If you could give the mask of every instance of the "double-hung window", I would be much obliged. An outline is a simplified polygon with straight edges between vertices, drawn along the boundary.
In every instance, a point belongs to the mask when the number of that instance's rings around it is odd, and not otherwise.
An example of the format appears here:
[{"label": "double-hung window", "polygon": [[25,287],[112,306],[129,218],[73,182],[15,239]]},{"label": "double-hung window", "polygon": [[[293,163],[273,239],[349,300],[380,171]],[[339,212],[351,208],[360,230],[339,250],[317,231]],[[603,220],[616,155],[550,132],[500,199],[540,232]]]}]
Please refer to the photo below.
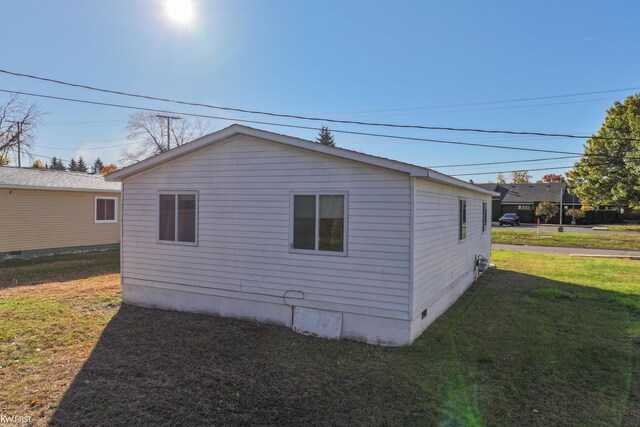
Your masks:
[{"label": "double-hung window", "polygon": [[197,245],[197,240],[198,217],[197,213],[198,194],[194,191],[166,192],[162,191],[159,195],[158,204],[158,241],[165,243],[173,243],[189,245]]},{"label": "double-hung window", "polygon": [[292,212],[291,239],[290,246],[292,251],[299,252],[310,252],[340,255],[346,255],[346,240],[347,194],[343,192],[323,192],[319,193],[298,193],[292,194]]},{"label": "double-hung window", "polygon": [[460,199],[459,202],[459,240],[463,240],[466,239],[467,231],[466,208],[466,200]]},{"label": "double-hung window", "polygon": [[483,202],[482,205],[482,233],[486,232],[488,223],[488,215],[487,202]]},{"label": "double-hung window", "polygon": [[117,197],[111,197],[95,196],[94,219],[94,223],[117,223],[116,210],[116,205]]}]

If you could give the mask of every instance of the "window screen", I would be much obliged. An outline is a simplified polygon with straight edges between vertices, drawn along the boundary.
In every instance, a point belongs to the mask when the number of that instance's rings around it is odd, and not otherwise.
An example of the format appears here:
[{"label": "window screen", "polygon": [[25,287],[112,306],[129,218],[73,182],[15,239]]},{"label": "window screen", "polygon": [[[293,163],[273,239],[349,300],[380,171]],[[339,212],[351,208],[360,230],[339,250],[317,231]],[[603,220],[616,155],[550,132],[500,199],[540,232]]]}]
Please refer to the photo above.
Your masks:
[{"label": "window screen", "polygon": [[161,194],[159,201],[159,240],[170,241],[175,241],[175,221],[176,217],[175,212],[175,204],[176,196],[173,194]]},{"label": "window screen", "polygon": [[177,193],[173,194],[160,194],[159,199],[159,231],[158,238],[162,241],[170,241],[190,243],[196,243],[197,235],[197,195],[193,193]]},{"label": "window screen", "polygon": [[487,228],[488,223],[487,222],[488,219],[487,202],[483,202],[482,207],[483,208],[482,215],[482,231],[485,232]]},{"label": "window screen", "polygon": [[185,242],[196,242],[196,196],[192,194],[186,195],[178,195],[178,241]]},{"label": "window screen", "polygon": [[293,196],[293,235],[292,248],[316,251],[335,252],[344,252],[345,248],[345,195],[306,194]]},{"label": "window screen", "polygon": [[466,200],[459,200],[459,240],[461,240],[465,239],[467,234],[466,213]]},{"label": "window screen", "polygon": [[95,219],[96,222],[107,221],[111,222],[115,221],[115,199],[111,198],[96,198]]},{"label": "window screen", "polygon": [[322,251],[332,251],[343,252],[344,224],[344,196],[340,195],[319,195],[320,204],[319,215],[319,245],[318,249]]},{"label": "window screen", "polygon": [[306,249],[315,250],[316,202],[316,195],[294,195],[294,226],[293,247],[296,249]]}]

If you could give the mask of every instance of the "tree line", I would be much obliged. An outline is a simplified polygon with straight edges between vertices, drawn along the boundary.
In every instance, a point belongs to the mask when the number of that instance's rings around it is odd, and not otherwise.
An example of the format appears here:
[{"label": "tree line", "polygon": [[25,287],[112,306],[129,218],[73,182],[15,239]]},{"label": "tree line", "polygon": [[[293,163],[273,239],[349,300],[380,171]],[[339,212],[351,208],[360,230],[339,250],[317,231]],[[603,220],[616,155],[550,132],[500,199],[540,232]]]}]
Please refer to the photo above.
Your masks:
[{"label": "tree line", "polygon": [[65,171],[82,172],[96,174],[96,173],[107,174],[112,172],[118,169],[116,165],[112,163],[110,164],[104,165],[100,158],[96,159],[89,170],[89,168],[81,155],[78,159],[79,160],[71,159],[68,166],[65,166],[63,160],[53,156],[47,164],[38,159],[33,162],[32,168],[58,170]]}]

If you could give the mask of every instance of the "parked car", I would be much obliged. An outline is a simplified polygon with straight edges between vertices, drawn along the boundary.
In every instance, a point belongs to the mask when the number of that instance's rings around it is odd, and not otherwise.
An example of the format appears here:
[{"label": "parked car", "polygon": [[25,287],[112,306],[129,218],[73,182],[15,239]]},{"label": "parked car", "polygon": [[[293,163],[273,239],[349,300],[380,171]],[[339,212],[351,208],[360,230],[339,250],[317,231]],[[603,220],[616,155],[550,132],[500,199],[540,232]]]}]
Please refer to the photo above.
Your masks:
[{"label": "parked car", "polygon": [[514,213],[506,213],[501,217],[499,219],[499,225],[501,226],[505,225],[518,226],[520,225],[520,220],[518,215]]}]

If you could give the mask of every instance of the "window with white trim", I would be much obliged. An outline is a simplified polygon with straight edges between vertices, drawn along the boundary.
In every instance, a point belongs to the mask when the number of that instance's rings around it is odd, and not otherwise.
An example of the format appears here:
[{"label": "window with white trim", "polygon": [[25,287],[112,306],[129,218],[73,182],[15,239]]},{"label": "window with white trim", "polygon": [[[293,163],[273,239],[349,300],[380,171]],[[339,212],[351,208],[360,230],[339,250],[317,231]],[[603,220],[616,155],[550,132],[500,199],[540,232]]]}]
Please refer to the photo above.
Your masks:
[{"label": "window with white trim", "polygon": [[172,242],[182,244],[190,244],[195,245],[197,242],[197,223],[198,219],[197,212],[197,192],[160,192],[158,202],[158,240],[161,242]]},{"label": "window with white trim", "polygon": [[346,193],[305,193],[305,194],[292,194],[292,224],[290,248],[294,251],[323,252],[337,254],[346,254]]},{"label": "window with white trim", "polygon": [[467,231],[466,205],[466,200],[460,199],[459,202],[459,240],[463,240],[466,239]]},{"label": "window with white trim", "polygon": [[117,223],[116,208],[116,204],[117,198],[113,197],[95,196],[94,213],[94,223]]},{"label": "window with white trim", "polygon": [[483,234],[487,229],[488,223],[488,215],[487,202],[483,202],[482,205],[482,230]]}]

